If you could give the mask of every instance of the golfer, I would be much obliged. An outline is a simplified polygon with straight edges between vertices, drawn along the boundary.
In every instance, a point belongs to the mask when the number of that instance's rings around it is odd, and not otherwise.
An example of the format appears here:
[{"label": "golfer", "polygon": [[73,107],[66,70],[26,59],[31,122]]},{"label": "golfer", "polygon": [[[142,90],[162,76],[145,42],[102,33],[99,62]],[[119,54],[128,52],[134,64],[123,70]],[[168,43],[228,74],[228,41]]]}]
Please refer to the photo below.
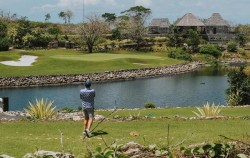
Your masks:
[{"label": "golfer", "polygon": [[88,137],[92,136],[91,135],[90,130],[93,122],[94,116],[94,106],[95,90],[90,88],[91,86],[91,81],[89,79],[84,83],[85,87],[85,88],[80,90],[80,98],[82,101],[82,106],[84,118],[84,129],[83,134]]}]

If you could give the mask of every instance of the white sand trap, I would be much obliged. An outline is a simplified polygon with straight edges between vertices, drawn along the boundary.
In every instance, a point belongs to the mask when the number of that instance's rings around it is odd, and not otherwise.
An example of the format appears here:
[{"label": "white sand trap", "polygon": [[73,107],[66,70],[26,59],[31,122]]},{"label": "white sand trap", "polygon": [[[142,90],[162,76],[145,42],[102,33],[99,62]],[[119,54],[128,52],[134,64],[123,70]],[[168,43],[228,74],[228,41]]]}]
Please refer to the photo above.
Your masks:
[{"label": "white sand trap", "polygon": [[139,63],[134,63],[132,64],[141,65],[147,65],[149,64]]},{"label": "white sand trap", "polygon": [[12,66],[32,66],[32,63],[34,63],[38,57],[36,56],[24,55],[18,60],[20,61],[6,61],[0,62],[1,63],[5,65]]}]

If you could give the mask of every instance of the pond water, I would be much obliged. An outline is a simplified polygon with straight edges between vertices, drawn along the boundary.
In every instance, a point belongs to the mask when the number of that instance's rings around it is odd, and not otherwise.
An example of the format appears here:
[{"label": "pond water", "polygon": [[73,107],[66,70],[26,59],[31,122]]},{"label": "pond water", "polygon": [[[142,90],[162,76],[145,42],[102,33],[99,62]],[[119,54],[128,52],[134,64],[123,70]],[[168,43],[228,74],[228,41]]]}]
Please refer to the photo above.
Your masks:
[{"label": "pond water", "polygon": [[[225,70],[220,68],[206,67],[201,70],[184,74],[154,78],[132,80],[130,81],[124,81],[93,84],[92,86],[96,91],[95,107],[99,109],[110,109],[115,107],[120,108],[143,108],[145,102],[152,102],[159,107],[175,107],[198,106],[204,105],[208,102],[222,105],[226,105],[225,99],[226,97],[225,90],[228,86],[226,72]],[[16,88],[0,89],[0,97],[9,97],[9,110],[21,110],[27,106],[29,102],[34,102],[36,98],[40,99],[42,98],[50,100],[54,100],[54,105],[58,108],[68,107],[76,109],[81,105],[81,101],[79,98],[79,90],[84,87],[83,83],[82,85],[74,85],[54,86],[42,87],[20,88]]]}]

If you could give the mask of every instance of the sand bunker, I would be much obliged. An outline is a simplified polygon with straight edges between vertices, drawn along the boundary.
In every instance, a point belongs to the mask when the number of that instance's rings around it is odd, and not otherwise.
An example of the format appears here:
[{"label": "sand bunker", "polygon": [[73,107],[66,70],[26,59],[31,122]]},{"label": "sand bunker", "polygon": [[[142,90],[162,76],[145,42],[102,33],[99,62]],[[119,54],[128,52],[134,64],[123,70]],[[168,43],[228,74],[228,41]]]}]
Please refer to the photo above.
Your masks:
[{"label": "sand bunker", "polygon": [[34,63],[38,57],[36,56],[24,55],[18,60],[20,61],[6,61],[0,62],[2,64],[10,66],[32,66],[32,63]]}]

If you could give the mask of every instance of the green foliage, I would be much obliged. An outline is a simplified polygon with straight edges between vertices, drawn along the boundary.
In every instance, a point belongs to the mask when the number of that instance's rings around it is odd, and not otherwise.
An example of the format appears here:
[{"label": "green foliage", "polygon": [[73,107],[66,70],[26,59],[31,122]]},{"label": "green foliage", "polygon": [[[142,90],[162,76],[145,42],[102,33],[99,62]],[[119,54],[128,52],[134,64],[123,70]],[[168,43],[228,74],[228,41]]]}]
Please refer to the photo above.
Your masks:
[{"label": "green foliage", "polygon": [[0,36],[0,51],[8,51],[9,50],[9,46],[10,42],[9,44],[9,39],[10,38],[6,37],[1,38]]},{"label": "green foliage", "polygon": [[51,27],[48,29],[48,33],[52,35],[57,35],[61,33],[61,31],[59,27],[55,25],[56,26]]},{"label": "green foliage", "polygon": [[105,20],[107,22],[114,22],[115,21],[117,17],[116,17],[115,13],[106,13],[102,14],[102,16]]},{"label": "green foliage", "polygon": [[232,41],[230,41],[227,45],[227,51],[230,52],[237,52],[237,46],[236,42]]},{"label": "green foliage", "polygon": [[240,46],[244,46],[247,42],[247,36],[243,34],[240,34],[240,33],[236,35],[236,41],[238,42]]},{"label": "green foliage", "polygon": [[203,108],[197,107],[198,112],[195,112],[193,111],[194,114],[199,117],[211,117],[220,116],[220,113],[222,109],[218,106],[215,106],[214,102],[211,106],[207,101],[207,104],[202,107]]},{"label": "green foliage", "polygon": [[191,29],[189,30],[188,31],[188,39],[187,37],[186,41],[189,47],[190,45],[192,49],[192,51],[193,53],[197,51],[198,45],[200,44],[201,40],[201,38],[197,32],[198,31],[195,31]]},{"label": "green foliage", "polygon": [[150,102],[146,102],[145,104],[144,102],[144,108],[156,108],[156,105],[154,103]]},{"label": "green foliage", "polygon": [[233,145],[227,144],[223,144],[217,143],[215,144],[207,144],[200,147],[189,148],[181,147],[181,151],[184,156],[202,157],[216,158],[221,157],[228,157],[233,151],[234,153],[235,147]]},{"label": "green foliage", "polygon": [[183,49],[179,48],[172,48],[168,50],[168,57],[176,59],[186,60],[188,61],[192,61],[192,58],[190,54],[186,53]]},{"label": "green foliage", "polygon": [[228,77],[229,88],[226,91],[227,95],[227,100],[228,104],[233,106],[240,105],[249,105],[250,103],[250,78],[244,71],[244,67],[240,67],[240,69],[233,69],[233,70],[229,72]]},{"label": "green foliage", "polygon": [[219,58],[222,54],[222,52],[215,46],[211,44],[206,44],[208,45],[204,45],[200,48],[199,52],[202,54],[209,54],[215,57],[215,58]]},{"label": "green foliage", "polygon": [[7,36],[7,26],[0,18],[0,51],[6,51],[10,48],[9,47],[10,42],[9,44],[9,38]]},{"label": "green foliage", "polygon": [[8,36],[7,35],[7,26],[0,18],[0,38]]},{"label": "green foliage", "polygon": [[167,37],[168,37],[167,45],[171,47],[173,47],[182,46],[182,45],[184,42],[184,40],[182,32],[180,31],[176,28],[174,28],[174,33],[170,34],[169,33]]},{"label": "green foliage", "polygon": [[63,109],[62,107],[62,111],[69,113],[75,112],[74,111],[74,109],[68,107],[64,107]]},{"label": "green foliage", "polygon": [[[113,143],[113,144],[104,149],[102,149],[99,145],[96,149],[96,151],[92,157],[94,156],[96,158],[128,158],[128,157],[121,154],[119,154],[118,150],[120,150],[123,145],[121,144]],[[88,154],[92,155],[91,153]]]},{"label": "green foliage", "polygon": [[56,107],[52,107],[53,103],[53,101],[48,102],[46,98],[45,102],[43,99],[39,100],[37,98],[35,103],[33,103],[29,102],[29,106],[28,109],[24,109],[26,113],[27,113],[32,117],[38,119],[46,119],[51,118],[57,114],[57,112]]}]

